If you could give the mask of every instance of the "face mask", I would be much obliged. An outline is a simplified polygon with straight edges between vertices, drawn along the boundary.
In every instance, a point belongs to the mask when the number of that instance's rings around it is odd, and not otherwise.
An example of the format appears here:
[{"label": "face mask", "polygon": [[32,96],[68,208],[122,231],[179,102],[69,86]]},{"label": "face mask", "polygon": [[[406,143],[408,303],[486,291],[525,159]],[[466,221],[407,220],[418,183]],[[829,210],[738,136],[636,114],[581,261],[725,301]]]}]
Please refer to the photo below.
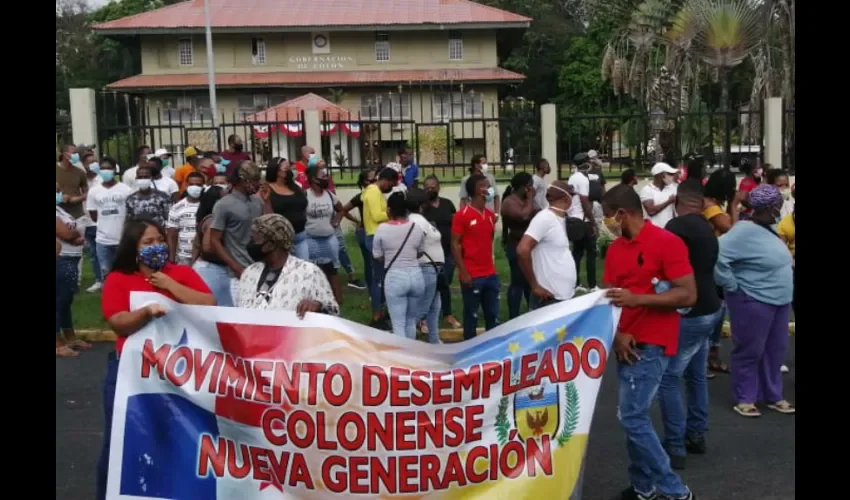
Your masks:
[{"label": "face mask", "polygon": [[428,199],[431,201],[433,201],[437,199],[439,194],[437,191],[429,191],[428,194]]},{"label": "face mask", "polygon": [[487,173],[489,170],[489,165],[485,163],[481,165],[481,171],[485,173]]},{"label": "face mask", "polygon": [[160,243],[144,247],[139,250],[138,256],[139,262],[156,271],[161,270],[167,262],[168,258],[168,245]]},{"label": "face mask", "polygon": [[316,157],[316,153],[310,153],[308,156],[308,160],[311,160]]},{"label": "face mask", "polygon": [[226,173],[226,167],[222,164],[215,164],[216,172],[217,173],[219,174]]},{"label": "face mask", "polygon": [[670,185],[674,182],[674,178],[673,176],[668,174],[664,176],[663,181],[665,185]]},{"label": "face mask", "polygon": [[286,183],[292,182],[294,178],[294,174],[292,170],[287,170],[284,174],[284,179]]},{"label": "face mask", "polygon": [[90,164],[88,168],[90,172],[96,174],[100,172],[100,166],[97,162]]},{"label": "face mask", "polygon": [[80,159],[79,153],[73,153],[70,157],[70,162],[73,163],[77,163],[81,160]]},{"label": "face mask", "polygon": [[786,201],[791,199],[791,190],[789,189],[782,189],[781,192],[784,201],[785,200]]},{"label": "face mask", "polygon": [[617,222],[615,217],[605,217],[603,221],[606,227],[612,234],[616,236],[620,236],[622,231],[621,228],[621,223]]},{"label": "face mask", "polygon": [[59,192],[57,193],[56,194],[56,205],[62,204],[64,196],[63,193]]},{"label": "face mask", "polygon": [[202,186],[196,185],[192,185],[187,187],[186,191],[189,197],[197,199],[201,194],[203,190]]},{"label": "face mask", "polygon": [[220,164],[226,167],[230,164],[230,161],[225,159],[221,159]]},{"label": "face mask", "polygon": [[162,164],[163,167],[167,167],[169,164],[169,159],[165,158],[161,160]]},{"label": "face mask", "polygon": [[485,197],[486,201],[489,202],[493,200],[495,196],[495,188],[491,186],[491,187],[488,188],[487,193]]},{"label": "face mask", "polygon": [[112,170],[100,170],[99,174],[101,178],[104,182],[110,182],[114,180],[114,175],[116,173]]},{"label": "face mask", "polygon": [[263,261],[270,252],[265,251],[263,248],[265,243],[256,243],[252,241],[247,244],[246,249],[248,254],[254,262],[259,262]]},{"label": "face mask", "polygon": [[254,184],[247,183],[245,186],[246,196],[251,196],[255,194],[259,191],[259,186],[258,186]]},{"label": "face mask", "polygon": [[560,213],[561,215],[562,216],[566,214],[566,210],[558,207],[552,206],[554,205],[549,205],[549,207],[550,209]]},{"label": "face mask", "polygon": [[322,189],[327,189],[329,185],[329,183],[328,179],[317,179],[317,185]]},{"label": "face mask", "polygon": [[234,151],[237,152],[242,152],[244,148],[244,145],[242,144],[235,144],[234,147]]},{"label": "face mask", "polygon": [[142,178],[144,179],[136,179],[136,185],[140,191],[146,191],[150,189],[152,185],[152,180],[147,178]]},{"label": "face mask", "polygon": [[220,188],[224,191],[227,192],[230,188],[229,184],[216,184],[215,186],[219,187]]}]

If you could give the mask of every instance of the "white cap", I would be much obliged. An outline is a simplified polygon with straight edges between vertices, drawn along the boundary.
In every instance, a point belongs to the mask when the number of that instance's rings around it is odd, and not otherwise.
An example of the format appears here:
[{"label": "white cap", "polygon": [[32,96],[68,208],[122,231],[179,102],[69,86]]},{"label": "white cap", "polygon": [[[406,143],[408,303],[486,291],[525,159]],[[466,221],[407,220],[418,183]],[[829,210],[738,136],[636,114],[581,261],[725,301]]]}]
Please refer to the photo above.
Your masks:
[{"label": "white cap", "polygon": [[592,149],[588,151],[587,154],[590,159],[594,159],[598,156],[598,152],[596,150],[592,150]]},{"label": "white cap", "polygon": [[158,149],[154,152],[153,157],[170,156],[171,156],[171,152],[170,154],[166,149],[163,148],[159,148],[161,149]]},{"label": "white cap", "polygon": [[400,173],[402,170],[402,165],[396,162],[390,162],[386,164],[386,168],[390,168]]},{"label": "white cap", "polygon": [[651,170],[651,175],[654,176],[664,173],[667,174],[674,174],[678,172],[678,171],[669,165],[663,162],[659,162],[654,165]]},{"label": "white cap", "polygon": [[155,154],[148,154],[146,157],[147,160],[150,160],[158,156]]}]

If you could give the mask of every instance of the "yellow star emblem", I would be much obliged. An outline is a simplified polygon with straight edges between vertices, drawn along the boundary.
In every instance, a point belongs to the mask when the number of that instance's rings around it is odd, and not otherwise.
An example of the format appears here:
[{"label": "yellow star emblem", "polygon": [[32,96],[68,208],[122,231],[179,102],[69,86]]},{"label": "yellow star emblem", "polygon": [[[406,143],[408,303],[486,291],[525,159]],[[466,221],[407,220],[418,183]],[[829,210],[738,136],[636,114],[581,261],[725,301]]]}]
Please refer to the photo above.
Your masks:
[{"label": "yellow star emblem", "polygon": [[563,326],[556,329],[557,337],[559,342],[562,342],[566,335],[567,334],[567,330],[566,326]]},{"label": "yellow star emblem", "polygon": [[511,354],[515,354],[520,348],[520,344],[517,342],[510,342],[509,345],[508,349]]},{"label": "yellow star emblem", "polygon": [[580,349],[582,346],[584,342],[584,341],[583,337],[579,337],[574,337],[573,340],[574,345]]},{"label": "yellow star emblem", "polygon": [[537,342],[541,342],[545,340],[545,336],[544,333],[538,330],[534,330],[536,331],[533,331],[531,336],[534,341]]}]

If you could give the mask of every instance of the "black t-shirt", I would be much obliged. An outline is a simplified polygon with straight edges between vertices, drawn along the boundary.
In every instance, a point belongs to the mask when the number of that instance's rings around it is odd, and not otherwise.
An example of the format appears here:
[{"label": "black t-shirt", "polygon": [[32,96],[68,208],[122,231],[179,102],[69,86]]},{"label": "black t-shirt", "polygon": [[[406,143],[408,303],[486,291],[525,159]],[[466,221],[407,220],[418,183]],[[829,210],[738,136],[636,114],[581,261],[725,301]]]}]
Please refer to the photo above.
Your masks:
[{"label": "black t-shirt", "polygon": [[451,200],[439,197],[439,206],[435,207],[428,204],[422,214],[426,220],[433,223],[439,231],[441,235],[441,241],[443,249],[447,256],[451,255],[451,236],[452,218],[456,212],[456,208]]},{"label": "black t-shirt", "polygon": [[303,191],[298,191],[291,195],[282,195],[277,193],[271,189],[270,194],[271,207],[274,213],[281,215],[287,219],[291,224],[295,233],[300,233],[305,231],[307,199]]},{"label": "black t-shirt", "polygon": [[363,227],[363,222],[362,211],[363,203],[361,198],[362,192],[353,196],[349,202],[352,206],[358,210],[359,218],[361,222],[359,227]]},{"label": "black t-shirt", "polygon": [[721,306],[714,279],[714,268],[718,259],[719,249],[718,241],[709,222],[701,214],[693,213],[674,218],[668,222],[665,228],[682,239],[688,248],[690,264],[694,270],[698,298],[696,303],[685,317],[695,317],[715,313]]}]

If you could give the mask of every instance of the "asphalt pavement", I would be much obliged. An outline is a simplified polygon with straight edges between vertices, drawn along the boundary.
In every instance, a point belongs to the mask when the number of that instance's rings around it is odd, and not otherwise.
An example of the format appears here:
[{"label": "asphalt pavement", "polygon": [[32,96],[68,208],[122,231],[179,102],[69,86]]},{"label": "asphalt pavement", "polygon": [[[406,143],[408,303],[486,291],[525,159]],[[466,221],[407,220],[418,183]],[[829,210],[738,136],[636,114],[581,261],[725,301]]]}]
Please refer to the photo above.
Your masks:
[{"label": "asphalt pavement", "polygon": [[[728,376],[720,375],[709,381],[710,399],[710,430],[707,436],[708,454],[688,457],[687,467],[681,474],[700,500],[790,500],[795,498],[795,417],[776,413],[765,409],[761,418],[748,419],[733,413]],[[94,498],[94,476],[103,434],[102,385],[107,353],[114,348],[111,343],[100,343],[75,359],[56,359],[56,500],[90,500]],[[606,500],[627,485],[627,461],[624,437],[616,418],[616,377],[610,368],[604,378],[595,413],[585,469],[584,500]],[[795,402],[795,343],[792,337],[789,346],[789,373],[785,375],[785,395],[790,401]],[[656,428],[661,429],[656,408]]]}]

